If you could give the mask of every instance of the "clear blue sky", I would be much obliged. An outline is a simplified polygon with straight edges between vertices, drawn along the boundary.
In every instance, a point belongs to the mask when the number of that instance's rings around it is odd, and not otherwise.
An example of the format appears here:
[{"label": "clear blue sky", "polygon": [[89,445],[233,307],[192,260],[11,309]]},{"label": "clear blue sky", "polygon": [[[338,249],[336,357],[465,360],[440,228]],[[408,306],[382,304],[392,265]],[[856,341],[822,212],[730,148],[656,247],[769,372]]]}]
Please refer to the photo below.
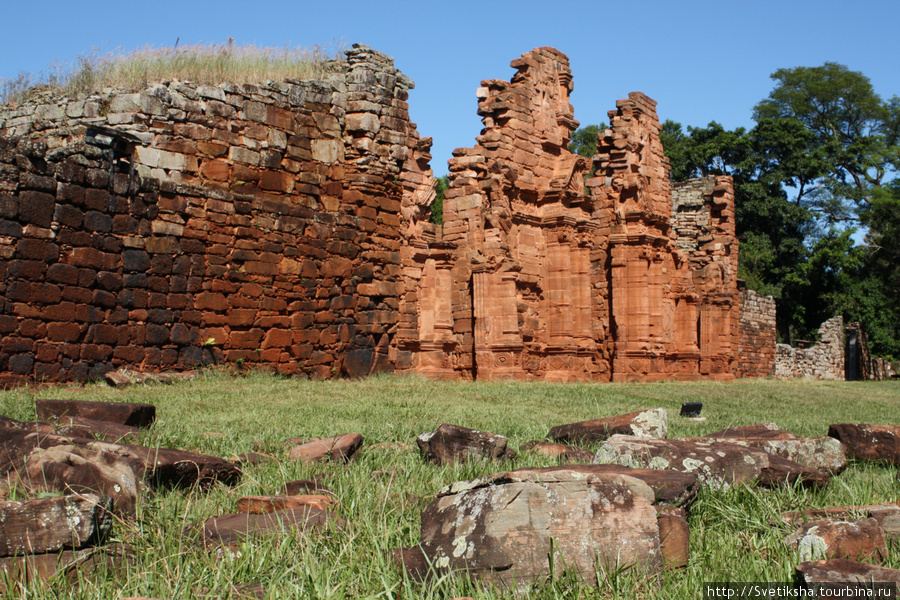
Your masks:
[{"label": "clear blue sky", "polygon": [[0,78],[11,78],[23,71],[39,73],[54,61],[68,62],[97,48],[101,54],[119,49],[194,43],[222,43],[232,36],[237,44],[251,43],[266,46],[363,43],[394,56],[396,66],[417,82],[410,98],[411,113],[421,135],[435,138],[432,165],[438,175],[446,173],[446,161],[454,147],[472,146],[481,126],[476,110],[475,91],[482,79],[511,77],[510,60],[536,47],[550,45],[569,55],[575,80],[574,113],[583,125],[607,121],[606,112],[631,91],[640,90],[657,100],[660,117],[700,127],[715,119],[728,128],[751,125],[752,107],[773,89],[769,75],[779,68],[838,62],[867,75],[882,98],[900,94],[900,0],[753,0],[695,0],[547,2],[497,0],[443,3],[420,0],[414,2],[317,0],[313,2],[189,1],[1,0],[3,33],[0,37]]}]

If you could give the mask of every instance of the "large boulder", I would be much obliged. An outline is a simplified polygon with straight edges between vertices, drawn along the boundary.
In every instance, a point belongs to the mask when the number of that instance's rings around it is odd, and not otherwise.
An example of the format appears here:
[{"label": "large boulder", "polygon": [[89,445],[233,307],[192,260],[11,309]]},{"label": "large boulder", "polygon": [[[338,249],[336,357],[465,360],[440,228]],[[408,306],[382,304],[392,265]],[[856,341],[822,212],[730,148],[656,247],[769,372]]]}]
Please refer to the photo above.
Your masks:
[{"label": "large boulder", "polygon": [[900,425],[844,424],[832,424],[829,428],[828,435],[840,441],[847,449],[849,456],[861,460],[874,460],[885,461],[895,465],[900,465]]},{"label": "large boulder", "polygon": [[729,442],[710,440],[665,440],[616,435],[604,442],[597,451],[594,462],[598,464],[618,464],[635,468],[670,469],[697,474],[704,484],[721,487],[738,483],[755,481],[764,486],[799,483],[809,486],[822,486],[830,479],[828,475],[758,449],[744,446]]},{"label": "large boulder", "polygon": [[442,424],[434,432],[425,432],[418,436],[417,443],[421,453],[425,459],[440,464],[445,464],[472,459],[486,459],[501,460],[515,456],[515,451],[508,447],[508,440],[505,436],[449,424]]},{"label": "large boulder", "polygon": [[640,479],[616,473],[602,473],[586,476],[581,472],[561,468],[552,471],[530,470],[502,473],[471,481],[455,483],[441,490],[435,500],[422,512],[420,549],[401,551],[400,555],[415,570],[421,571],[421,564],[430,564],[438,571],[464,571],[472,576],[495,584],[522,588],[553,574],[559,576],[565,568],[573,569],[588,583],[596,583],[597,569],[614,569],[636,566],[644,572],[656,572],[663,566],[654,491]]},{"label": "large boulder", "polygon": [[644,437],[667,438],[668,418],[666,410],[662,408],[656,408],[619,415],[558,426],[551,428],[548,434],[549,438],[562,443],[591,443],[605,440],[614,435],[618,434]]}]

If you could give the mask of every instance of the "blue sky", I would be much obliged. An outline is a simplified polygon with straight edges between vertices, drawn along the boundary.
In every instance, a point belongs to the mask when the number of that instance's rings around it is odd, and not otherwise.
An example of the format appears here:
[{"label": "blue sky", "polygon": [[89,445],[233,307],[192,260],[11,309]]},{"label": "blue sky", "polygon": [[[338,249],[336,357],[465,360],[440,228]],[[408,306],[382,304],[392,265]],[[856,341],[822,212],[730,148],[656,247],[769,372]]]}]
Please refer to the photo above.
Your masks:
[{"label": "blue sky", "polygon": [[454,147],[472,146],[482,126],[476,112],[475,91],[482,79],[511,77],[510,60],[538,46],[555,46],[570,57],[576,87],[571,101],[582,124],[605,122],[617,99],[639,89],[658,101],[659,117],[701,127],[714,119],[728,128],[751,125],[752,107],[773,89],[769,75],[779,68],[838,62],[867,75],[882,98],[900,95],[900,1],[717,0],[549,2],[459,1],[452,3],[318,0],[314,2],[144,1],[2,0],[3,33],[0,37],[0,78],[11,78],[23,71],[39,73],[54,61],[67,62],[98,49],[101,54],[121,49],[194,43],[222,43],[232,36],[237,44],[251,43],[264,46],[364,43],[394,56],[396,66],[417,82],[410,98],[410,111],[421,135],[434,137],[432,165],[438,175],[446,173],[446,161]]}]

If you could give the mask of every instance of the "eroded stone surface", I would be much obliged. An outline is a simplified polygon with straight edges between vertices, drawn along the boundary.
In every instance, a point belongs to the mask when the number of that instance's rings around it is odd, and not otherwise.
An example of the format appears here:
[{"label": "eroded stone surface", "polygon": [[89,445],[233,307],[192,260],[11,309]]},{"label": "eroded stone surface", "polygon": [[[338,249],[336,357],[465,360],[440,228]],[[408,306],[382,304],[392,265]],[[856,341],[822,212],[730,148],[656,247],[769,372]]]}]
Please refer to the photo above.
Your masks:
[{"label": "eroded stone surface", "polygon": [[550,429],[548,437],[556,441],[566,443],[589,443],[603,441],[612,435],[619,434],[645,437],[666,438],[668,430],[668,416],[666,410],[662,408],[654,408],[610,417],[557,426]]},{"label": "eroded stone surface", "polygon": [[703,436],[704,438],[719,439],[785,439],[796,439],[797,436],[790,431],[782,430],[774,423],[755,424],[732,427],[717,431]]},{"label": "eroded stone surface", "polygon": [[687,566],[690,554],[690,535],[685,510],[680,508],[667,506],[661,508],[658,514],[658,522],[660,533],[660,546],[663,563],[666,568],[678,568]]},{"label": "eroded stone surface", "polygon": [[[775,437],[763,438],[753,438],[753,437],[725,439],[732,443],[761,449],[771,454],[782,457],[815,470],[821,470],[833,474],[838,474],[846,467],[847,463],[845,448],[839,441],[831,437],[813,438],[794,438],[780,438]],[[711,435],[708,439],[715,439]]]},{"label": "eroded stone surface", "polygon": [[241,513],[263,514],[285,509],[307,506],[324,511],[331,509],[336,503],[334,497],[323,495],[296,495],[286,496],[249,496],[241,497],[237,502],[237,510]]},{"label": "eroded stone surface", "polygon": [[512,457],[516,454],[508,445],[508,439],[500,435],[445,423],[441,425],[433,432],[425,432],[418,436],[417,441],[420,451],[425,459],[440,464],[445,464],[472,459],[487,459],[499,460]]},{"label": "eroded stone surface", "polygon": [[828,482],[828,475],[758,449],[742,446],[731,442],[698,440],[663,440],[620,435],[615,435],[602,444],[596,454],[594,462],[600,464],[618,464],[637,468],[668,469],[696,473],[705,484],[720,487],[737,483],[754,481],[767,486],[799,482],[805,485],[819,486]]},{"label": "eroded stone surface", "polygon": [[205,545],[218,545],[233,546],[250,537],[282,534],[293,529],[304,531],[308,529],[323,529],[329,527],[344,527],[344,521],[332,513],[309,506],[300,506],[259,514],[228,514],[210,518],[204,523],[202,537]]},{"label": "eroded stone surface", "polygon": [[846,424],[834,424],[829,427],[828,435],[840,441],[846,448],[849,455],[854,458],[864,460],[879,460],[889,462],[895,465],[900,465],[900,425]]},{"label": "eroded stone surface", "polygon": [[142,479],[144,472],[144,464],[137,456],[114,445],[98,443],[90,448],[62,445],[44,449],[35,449],[26,458],[24,468],[20,475],[32,489],[77,493],[91,492],[110,498],[116,511],[125,515],[134,515],[137,499],[143,488]]},{"label": "eroded stone surface", "polygon": [[581,448],[559,443],[537,440],[533,440],[526,443],[519,447],[519,452],[529,452],[557,458],[564,461],[572,463],[590,463],[593,458],[593,452]]},{"label": "eroded stone surface", "polygon": [[500,584],[524,587],[551,574],[550,554],[556,551],[553,567],[556,575],[561,574],[564,563],[579,574],[589,584],[595,582],[597,565],[612,568],[636,565],[652,573],[661,567],[660,540],[653,491],[647,484],[635,478],[613,473],[590,475],[560,469],[548,472],[523,471],[499,474],[477,480],[452,484],[439,492],[437,498],[422,513],[421,550],[438,570],[468,571],[472,576]]},{"label": "eroded stone surface", "polygon": [[786,538],[785,542],[797,551],[801,561],[807,561],[836,558],[843,558],[853,560],[882,560],[887,554],[884,532],[876,520],[871,518],[855,521],[824,519],[813,520],[803,524],[799,529]]},{"label": "eroded stone surface", "polygon": [[887,537],[896,539],[900,538],[900,506],[893,504],[883,504],[881,505],[869,505],[832,507],[821,509],[810,509],[799,511],[791,511],[782,513],[782,519],[789,524],[799,524],[814,520],[826,518],[841,519],[874,519],[882,529]]}]

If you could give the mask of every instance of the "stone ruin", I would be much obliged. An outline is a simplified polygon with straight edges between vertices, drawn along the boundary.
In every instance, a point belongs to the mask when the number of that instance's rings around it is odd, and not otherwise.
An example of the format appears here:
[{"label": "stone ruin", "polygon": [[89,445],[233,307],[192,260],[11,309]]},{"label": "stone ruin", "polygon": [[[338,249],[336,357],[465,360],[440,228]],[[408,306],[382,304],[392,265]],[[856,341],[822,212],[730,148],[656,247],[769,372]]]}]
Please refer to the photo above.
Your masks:
[{"label": "stone ruin", "polygon": [[484,128],[474,147],[454,150],[441,227],[429,222],[435,180],[429,165],[431,138],[421,138],[409,118],[407,96],[414,83],[396,69],[390,56],[356,45],[324,80],[207,87],[171,80],[132,94],[108,89],[77,101],[45,93],[20,106],[0,109],[0,370],[8,379],[84,380],[118,368],[183,369],[221,361],[322,378],[387,371],[410,372],[448,379],[539,379],[557,381],[636,381],[763,376],[774,374],[774,302],[738,289],[733,184],[723,176],[670,185],[654,101],[638,91],[619,101],[591,161],[567,150],[577,125],[569,99],[573,86],[567,57],[553,48],[538,48],[513,61],[513,79],[484,81],[477,93]]}]

